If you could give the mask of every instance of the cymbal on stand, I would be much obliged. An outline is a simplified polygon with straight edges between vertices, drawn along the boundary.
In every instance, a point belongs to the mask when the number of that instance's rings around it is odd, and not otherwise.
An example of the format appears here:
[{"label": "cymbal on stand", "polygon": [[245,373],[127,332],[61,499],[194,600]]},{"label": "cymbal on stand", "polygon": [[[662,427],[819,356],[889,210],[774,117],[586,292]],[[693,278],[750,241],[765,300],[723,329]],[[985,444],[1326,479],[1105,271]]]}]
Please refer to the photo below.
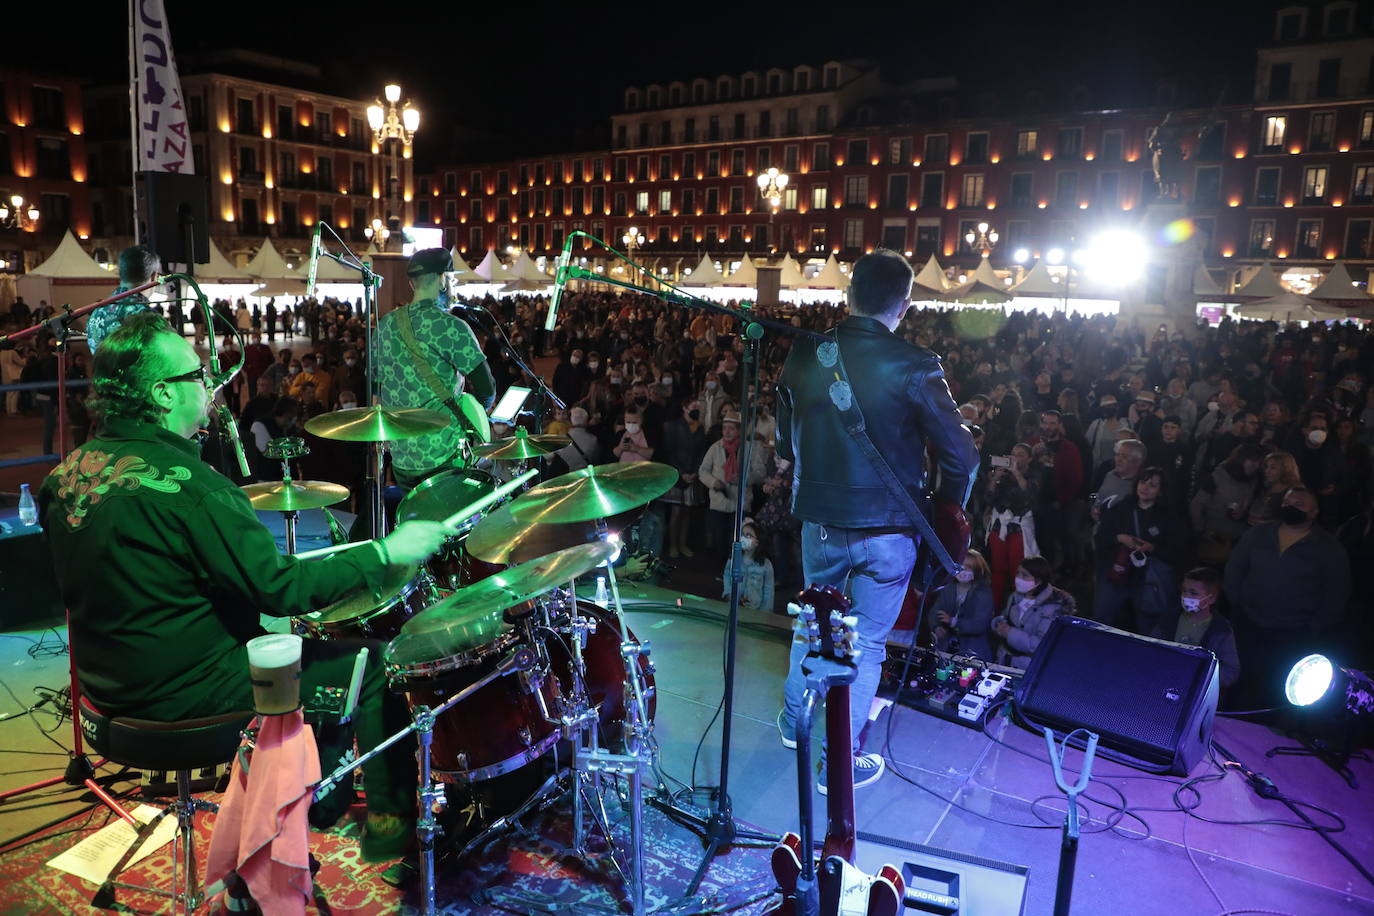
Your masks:
[{"label": "cymbal on stand", "polygon": [[306,431],[320,437],[344,441],[365,442],[392,441],[419,437],[447,427],[453,422],[447,413],[421,408],[388,408],[375,405],[367,407],[340,410],[322,414],[309,420],[304,424]]},{"label": "cymbal on stand", "polygon": [[245,485],[240,488],[248,497],[255,510],[291,512],[324,507],[338,503],[348,498],[350,492],[347,487],[333,483],[318,481],[272,481]]},{"label": "cymbal on stand", "polygon": [[677,470],[668,464],[640,461],[606,465],[591,465],[553,479],[530,490],[508,504],[512,515],[520,523],[566,523],[605,518],[646,505],[672,488],[679,478]]},{"label": "cymbal on stand", "polygon": [[571,444],[571,437],[544,434],[538,435],[530,435],[521,427],[514,435],[474,448],[474,454],[480,458],[489,458],[493,460],[521,460],[548,455]]}]

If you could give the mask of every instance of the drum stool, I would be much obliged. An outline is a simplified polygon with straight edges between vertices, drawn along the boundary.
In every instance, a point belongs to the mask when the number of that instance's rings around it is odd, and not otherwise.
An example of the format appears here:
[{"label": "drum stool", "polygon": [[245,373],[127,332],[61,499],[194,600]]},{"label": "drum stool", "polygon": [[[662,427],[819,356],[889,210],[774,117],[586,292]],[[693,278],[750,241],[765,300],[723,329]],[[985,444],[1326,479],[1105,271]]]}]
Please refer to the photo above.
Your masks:
[{"label": "drum stool", "polygon": [[[115,908],[115,888],[122,887],[171,898],[174,912],[194,912],[206,899],[199,883],[193,841],[194,818],[197,811],[218,811],[218,805],[194,798],[190,792],[191,772],[231,761],[240,743],[242,730],[252,721],[254,713],[248,711],[169,722],[160,722],[127,717],[110,717],[101,712],[83,695],[80,700],[79,713],[83,735],[94,749],[112,763],[137,769],[174,771],[178,796],[139,831],[138,838],[113,868],[91,902],[98,908]],[[172,847],[173,866],[171,891],[116,881],[127,861],[161,820],[171,813],[178,819]]]}]

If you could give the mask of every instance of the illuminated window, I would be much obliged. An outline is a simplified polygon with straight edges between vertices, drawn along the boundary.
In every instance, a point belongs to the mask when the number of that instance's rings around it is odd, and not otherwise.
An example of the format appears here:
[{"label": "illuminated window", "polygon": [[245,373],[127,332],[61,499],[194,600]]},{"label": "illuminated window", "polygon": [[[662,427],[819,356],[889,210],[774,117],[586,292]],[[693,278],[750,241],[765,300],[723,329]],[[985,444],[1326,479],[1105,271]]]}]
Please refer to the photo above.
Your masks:
[{"label": "illuminated window", "polygon": [[1374,166],[1355,166],[1351,194],[1351,204],[1368,204],[1374,201]]},{"label": "illuminated window", "polygon": [[1274,220],[1251,220],[1248,247],[1250,257],[1268,257],[1272,251],[1275,226]]},{"label": "illuminated window", "polygon": [[798,208],[798,190],[794,187],[789,187],[784,190],[783,194],[782,209],[786,211],[796,211]]},{"label": "illuminated window", "polygon": [[1022,130],[1017,132],[1016,139],[1016,158],[1029,158],[1035,156],[1038,151],[1038,130]]},{"label": "illuminated window", "polygon": [[648,191],[638,191],[635,196],[635,213],[643,215],[648,213],[649,205],[649,199],[650,195]]},{"label": "illuminated window", "polygon": [[1301,258],[1314,258],[1319,256],[1322,232],[1322,221],[1318,219],[1298,220],[1296,237],[1295,256]]},{"label": "illuminated window", "polygon": [[658,209],[660,214],[664,214],[670,212],[672,208],[672,194],[671,190],[661,190],[659,193]]},{"label": "illuminated window", "polygon": [[811,192],[811,204],[812,210],[824,210],[828,205],[828,186],[824,185],[813,185]]},{"label": "illuminated window", "polygon": [[868,202],[868,177],[864,175],[851,175],[845,177],[844,194],[844,204],[848,206],[866,206]]},{"label": "illuminated window", "polygon": [[1261,147],[1263,152],[1274,152],[1283,150],[1286,131],[1287,121],[1286,115],[1277,115],[1264,118]]},{"label": "illuminated window", "polygon": [[908,165],[911,160],[911,138],[894,138],[889,141],[888,165]]},{"label": "illuminated window", "polygon": [[961,207],[980,207],[984,205],[984,176],[980,173],[964,175],[962,186],[961,201]]},{"label": "illuminated window", "polygon": [[1359,127],[1358,141],[1361,148],[1369,148],[1374,147],[1374,110],[1361,112]]},{"label": "illuminated window", "polygon": [[1328,169],[1325,165],[1304,168],[1302,200],[1303,204],[1314,204],[1322,202],[1325,198],[1327,190]]},{"label": "illuminated window", "polygon": [[861,249],[864,243],[863,230],[865,222],[861,219],[845,219],[843,226],[843,247],[847,249]]}]

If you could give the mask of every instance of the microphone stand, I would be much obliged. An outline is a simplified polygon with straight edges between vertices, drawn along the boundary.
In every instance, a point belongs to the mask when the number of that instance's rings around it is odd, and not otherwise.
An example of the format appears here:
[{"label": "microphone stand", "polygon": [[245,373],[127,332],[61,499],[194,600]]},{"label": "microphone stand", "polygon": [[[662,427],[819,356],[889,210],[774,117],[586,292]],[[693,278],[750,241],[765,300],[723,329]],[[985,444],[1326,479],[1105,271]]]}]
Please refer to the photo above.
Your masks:
[{"label": "microphone stand", "polygon": [[[581,267],[567,266],[560,280],[577,279],[604,283],[659,299],[669,304],[728,315],[742,327],[746,348],[742,390],[750,396],[741,399],[743,441],[740,448],[740,480],[736,488],[734,504],[731,587],[726,635],[720,782],[711,814],[705,819],[679,811],[687,820],[695,821],[707,842],[702,859],[685,892],[685,897],[695,894],[711,862],[718,853],[743,838],[760,843],[775,843],[777,836],[739,829],[736,825],[728,792],[741,586],[743,579],[742,556],[742,533],[746,488],[753,449],[754,429],[757,419],[753,404],[759,394],[758,347],[766,326],[779,332],[825,340],[824,336],[690,295],[655,278],[661,288],[652,288],[602,275]],[[627,263],[641,270],[641,276],[650,276],[637,264],[594,237],[588,236]]]},{"label": "microphone stand", "polygon": [[[47,788],[64,782],[72,786],[84,786],[115,814],[135,828],[140,826],[130,813],[96,781],[96,770],[106,762],[104,758],[93,764],[85,752],[83,736],[79,721],[81,693],[74,650],[70,641],[71,618],[69,608],[66,612],[66,622],[69,636],[67,646],[69,661],[72,749],[63,775],[0,793],[0,806],[14,798]],[[60,461],[67,453],[66,411],[67,379],[65,362],[67,341],[71,332],[71,322],[97,309],[161,285],[159,280],[146,283],[74,310],[68,304],[55,316],[28,328],[0,337],[0,346],[38,334],[45,329],[54,335],[56,342],[58,373],[56,396],[58,400],[57,456]]]},{"label": "microphone stand", "polygon": [[[356,254],[328,223],[321,221],[317,224],[327,230],[343,249],[344,254],[330,253],[321,243],[320,256],[327,257],[344,267],[358,272],[363,286],[363,309],[366,352],[364,406],[372,406],[375,402],[375,358],[373,325],[376,318],[376,293],[383,279],[372,270],[371,266]],[[382,488],[383,480],[384,442],[371,443],[372,460],[366,481],[370,511],[370,535],[373,540],[384,536],[386,524],[384,512]]]}]

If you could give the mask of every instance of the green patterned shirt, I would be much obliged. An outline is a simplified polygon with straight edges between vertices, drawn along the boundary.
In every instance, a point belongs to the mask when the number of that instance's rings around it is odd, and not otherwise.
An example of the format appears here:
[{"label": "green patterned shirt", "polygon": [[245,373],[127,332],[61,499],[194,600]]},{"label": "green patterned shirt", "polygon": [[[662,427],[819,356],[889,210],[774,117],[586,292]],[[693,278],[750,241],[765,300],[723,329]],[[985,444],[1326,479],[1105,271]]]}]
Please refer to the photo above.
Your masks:
[{"label": "green patterned shirt", "polygon": [[[409,314],[420,358],[427,362],[441,382],[449,387],[449,397],[455,397],[462,392],[465,378],[480,366],[485,358],[471,328],[463,321],[440,308],[436,300],[422,300],[389,312],[381,318],[375,343],[377,355],[376,378],[383,406],[394,408],[426,408],[449,415],[450,411],[416,368],[415,360],[397,328],[397,316],[402,310]],[[416,475],[441,467],[458,452],[463,436],[462,427],[455,422],[444,429],[416,438],[389,443],[395,465],[404,472]]]},{"label": "green patterned shirt", "polygon": [[[103,339],[119,327],[128,316],[149,308],[149,300],[141,294],[134,294],[90,313],[87,320],[86,330],[87,342],[90,353],[94,355],[99,344]],[[113,291],[112,295],[123,291],[127,288],[122,286]]]}]

